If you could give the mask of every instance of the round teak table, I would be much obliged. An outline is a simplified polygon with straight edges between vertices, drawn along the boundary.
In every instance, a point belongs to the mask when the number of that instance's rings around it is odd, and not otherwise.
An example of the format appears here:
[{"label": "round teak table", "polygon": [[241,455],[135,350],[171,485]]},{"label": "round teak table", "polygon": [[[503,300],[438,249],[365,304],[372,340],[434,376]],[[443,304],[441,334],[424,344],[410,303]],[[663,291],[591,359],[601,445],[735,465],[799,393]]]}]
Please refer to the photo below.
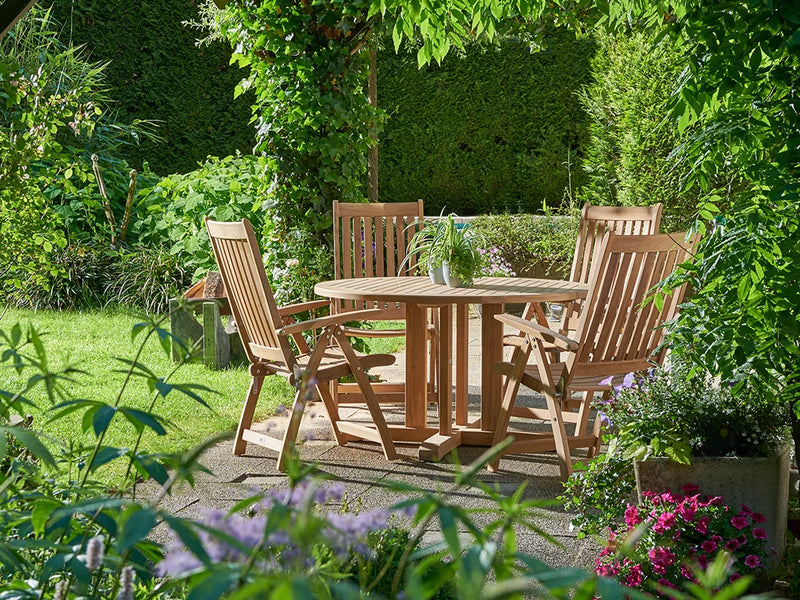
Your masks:
[{"label": "round teak table", "polygon": [[[543,279],[487,277],[476,279],[470,288],[452,288],[432,283],[428,277],[408,277],[404,276],[331,280],[317,284],[314,291],[320,296],[363,303],[365,308],[375,303],[404,303],[406,316],[405,429],[427,429],[427,386],[426,307],[438,308],[440,319],[440,354],[437,368],[439,375],[439,430],[423,442],[420,451],[420,458],[440,457],[462,443],[472,445],[490,445],[501,401],[502,389],[502,376],[494,371],[494,365],[503,359],[503,325],[493,317],[502,313],[504,303],[563,303],[587,297],[588,286],[581,283]],[[467,360],[468,340],[467,306],[471,304],[481,304],[481,420],[469,426],[467,422]],[[456,425],[465,427],[453,429],[451,404],[452,386],[451,357],[452,353],[452,305],[457,306],[456,329]]]}]

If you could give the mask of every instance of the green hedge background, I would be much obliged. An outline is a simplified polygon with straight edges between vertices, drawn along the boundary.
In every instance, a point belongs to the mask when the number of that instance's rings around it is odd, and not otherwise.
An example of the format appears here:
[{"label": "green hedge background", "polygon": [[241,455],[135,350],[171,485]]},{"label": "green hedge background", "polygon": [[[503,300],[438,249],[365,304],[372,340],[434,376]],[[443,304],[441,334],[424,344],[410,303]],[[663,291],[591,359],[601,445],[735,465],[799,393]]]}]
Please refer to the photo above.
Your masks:
[{"label": "green hedge background", "polygon": [[571,158],[573,189],[585,181],[579,162],[587,142],[587,118],[580,105],[578,89],[589,81],[589,61],[595,48],[592,40],[576,40],[572,32],[552,31],[546,35],[544,52],[530,52],[527,42],[509,40],[496,47],[470,47],[465,58],[449,55],[441,65],[418,70],[415,50],[396,55],[391,47],[379,53],[378,74],[378,104],[391,114],[379,147],[379,197],[384,201],[406,201],[424,198],[427,214],[438,214],[442,207],[466,215],[503,212],[535,212],[541,208],[543,199],[551,206],[561,203],[568,183],[567,159]]},{"label": "green hedge background", "polygon": [[157,133],[164,141],[144,140],[140,146],[127,149],[125,158],[139,170],[143,160],[148,162],[151,169],[161,175],[192,170],[209,155],[224,156],[237,152],[250,153],[255,137],[254,128],[249,124],[251,99],[244,95],[234,100],[232,91],[243,75],[237,66],[228,66],[231,50],[222,42],[200,47],[194,45],[200,32],[181,23],[198,19],[197,1],[193,0],[53,0],[53,15],[65,26],[63,40],[67,42],[71,25],[73,45],[85,44],[93,61],[111,61],[106,71],[109,94],[118,105],[120,120],[129,123],[136,119],[160,120]]},{"label": "green hedge background", "polygon": [[[467,215],[497,212],[536,212],[545,200],[550,207],[561,202],[568,182],[567,159],[572,160],[572,184],[575,189],[586,180],[580,167],[582,152],[587,143],[587,117],[580,107],[577,90],[589,80],[589,62],[595,45],[589,40],[576,40],[571,32],[553,31],[546,35],[544,52],[530,52],[528,42],[508,40],[497,46],[472,46],[465,57],[450,55],[441,66],[434,65],[419,71],[414,48],[395,54],[391,46],[380,52],[378,67],[379,104],[390,114],[379,148],[379,196],[382,201],[426,200],[426,213],[437,214],[442,208]],[[222,41],[197,48],[198,31],[182,24],[197,19],[196,0],[53,0],[54,16],[65,25],[65,37],[71,29],[73,44],[86,44],[93,60],[110,62],[106,72],[110,96],[117,102],[122,122],[151,118],[160,121],[157,131],[164,141],[144,140],[140,146],[124,149],[125,158],[138,169],[144,160],[159,175],[190,172],[209,155],[223,156],[251,150],[255,135],[250,120],[250,99],[245,95],[233,100],[233,90],[243,73],[229,63],[230,51]]]}]

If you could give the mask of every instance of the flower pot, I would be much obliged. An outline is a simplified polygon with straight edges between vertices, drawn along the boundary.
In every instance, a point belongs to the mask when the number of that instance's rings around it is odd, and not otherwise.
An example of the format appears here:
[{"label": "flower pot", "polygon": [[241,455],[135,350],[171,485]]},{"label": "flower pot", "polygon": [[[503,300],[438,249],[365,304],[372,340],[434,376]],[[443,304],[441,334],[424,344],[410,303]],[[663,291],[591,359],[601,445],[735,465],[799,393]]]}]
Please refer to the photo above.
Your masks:
[{"label": "flower pot", "polygon": [[433,267],[429,265],[428,272],[430,279],[433,284],[442,285],[446,283],[444,278],[442,266],[437,267]]},{"label": "flower pot", "polygon": [[682,465],[664,457],[650,458],[644,461],[636,461],[634,465],[637,489],[640,498],[643,491],[663,492],[670,491],[679,493],[684,484],[698,484],[701,493],[711,496],[722,496],[726,504],[737,510],[741,504],[765,516],[764,528],[769,536],[769,541],[776,551],[776,564],[780,561],[784,546],[787,520],[790,458],[789,446],[784,446],[775,455],[767,457],[694,457],[691,465]]},{"label": "flower pot", "polygon": [[451,273],[449,264],[445,260],[442,264],[442,268],[444,280],[447,286],[453,288],[470,287],[465,285],[460,278],[453,273]]}]

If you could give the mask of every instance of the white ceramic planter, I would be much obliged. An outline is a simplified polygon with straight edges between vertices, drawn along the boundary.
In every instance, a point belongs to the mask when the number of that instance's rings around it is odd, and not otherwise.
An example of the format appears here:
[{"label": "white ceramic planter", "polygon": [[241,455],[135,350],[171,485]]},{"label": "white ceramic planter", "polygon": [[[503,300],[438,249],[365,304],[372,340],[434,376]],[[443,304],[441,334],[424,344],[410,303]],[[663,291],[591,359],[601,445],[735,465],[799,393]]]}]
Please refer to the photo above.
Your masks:
[{"label": "white ceramic planter", "polygon": [[790,448],[786,446],[772,457],[695,457],[690,465],[682,465],[664,457],[652,458],[645,461],[636,461],[634,465],[636,478],[637,492],[640,498],[643,491],[664,492],[668,490],[679,494],[683,485],[692,483],[698,485],[701,493],[713,496],[723,496],[726,504],[737,510],[742,504],[754,511],[763,514],[766,519],[764,527],[777,554],[776,560],[780,561],[784,546],[788,507]]},{"label": "white ceramic planter", "polygon": [[438,285],[443,285],[446,283],[444,278],[443,269],[442,265],[438,267],[434,267],[428,266],[428,272],[431,282]]},{"label": "white ceramic planter", "polygon": [[461,280],[454,274],[450,272],[449,265],[447,261],[443,261],[442,266],[443,275],[445,283],[448,287],[457,288],[466,287]]}]

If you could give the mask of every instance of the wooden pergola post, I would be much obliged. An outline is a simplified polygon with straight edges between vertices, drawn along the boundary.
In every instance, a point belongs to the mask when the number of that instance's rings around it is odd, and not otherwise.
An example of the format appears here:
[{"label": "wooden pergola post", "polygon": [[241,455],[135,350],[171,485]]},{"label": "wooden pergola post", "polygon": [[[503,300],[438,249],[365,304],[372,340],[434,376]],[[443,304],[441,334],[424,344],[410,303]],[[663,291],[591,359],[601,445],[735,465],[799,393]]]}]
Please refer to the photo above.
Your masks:
[{"label": "wooden pergola post", "polygon": [[0,40],[4,37],[24,14],[35,4],[36,0],[5,0],[0,6]]}]

